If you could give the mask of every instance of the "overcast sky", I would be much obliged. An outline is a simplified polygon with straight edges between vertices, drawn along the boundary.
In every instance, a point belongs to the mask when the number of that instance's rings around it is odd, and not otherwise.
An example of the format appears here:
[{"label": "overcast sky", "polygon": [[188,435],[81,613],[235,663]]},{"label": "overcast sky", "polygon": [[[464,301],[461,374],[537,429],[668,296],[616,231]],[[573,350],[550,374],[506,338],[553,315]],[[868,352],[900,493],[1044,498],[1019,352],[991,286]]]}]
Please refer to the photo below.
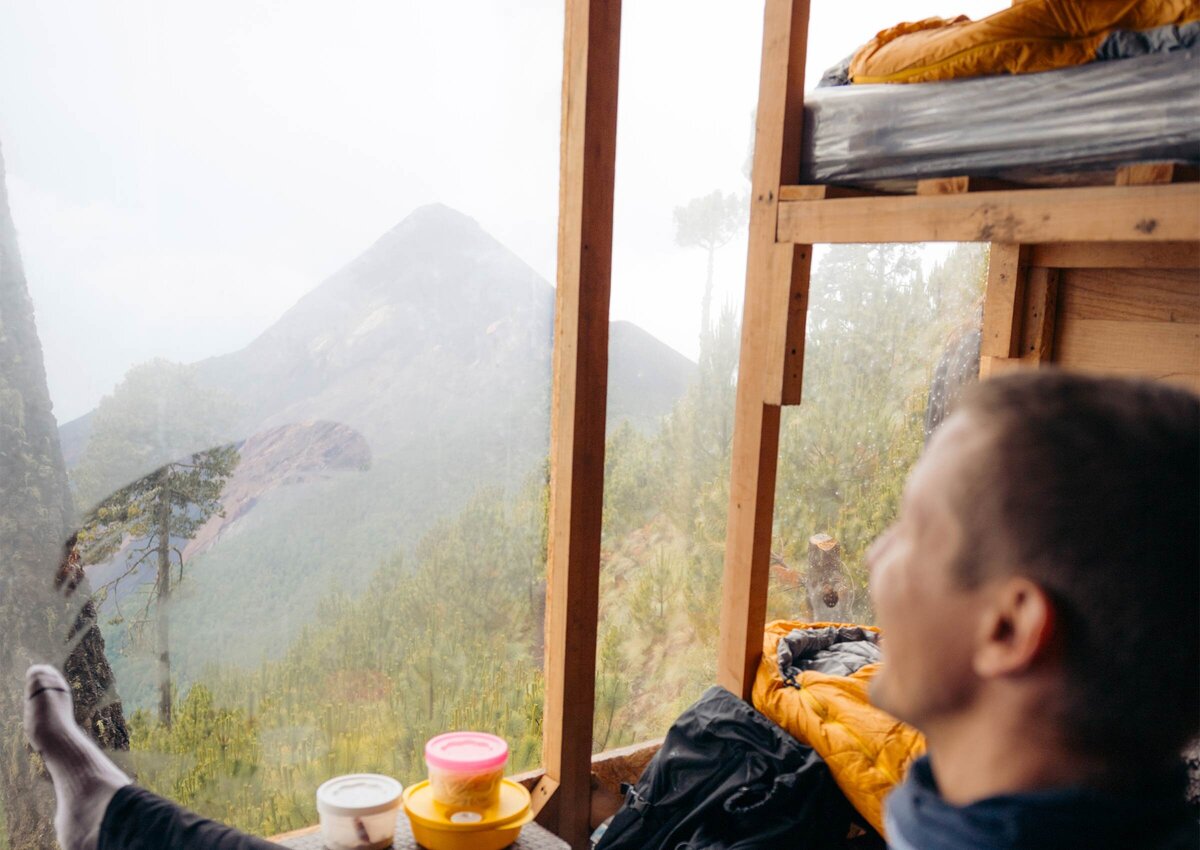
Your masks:
[{"label": "overcast sky", "polygon": [[[156,356],[187,362],[241,348],[311,289],[421,204],[439,200],[468,214],[552,283],[555,261],[563,0],[405,2],[401,0],[210,0],[203,4],[155,0],[40,0],[0,4],[0,129],[12,206],[60,423],[92,409],[132,365]],[[758,81],[762,4],[753,0],[628,0],[624,2],[612,315],[633,321],[688,356],[695,357],[705,262],[701,251],[674,246],[673,207],[712,190],[741,191]],[[810,33],[808,82],[886,25],[936,14],[979,16],[1009,5],[1007,0],[910,0],[844,3],[815,0]],[[717,255],[718,300],[740,304],[745,258],[744,237]]]}]

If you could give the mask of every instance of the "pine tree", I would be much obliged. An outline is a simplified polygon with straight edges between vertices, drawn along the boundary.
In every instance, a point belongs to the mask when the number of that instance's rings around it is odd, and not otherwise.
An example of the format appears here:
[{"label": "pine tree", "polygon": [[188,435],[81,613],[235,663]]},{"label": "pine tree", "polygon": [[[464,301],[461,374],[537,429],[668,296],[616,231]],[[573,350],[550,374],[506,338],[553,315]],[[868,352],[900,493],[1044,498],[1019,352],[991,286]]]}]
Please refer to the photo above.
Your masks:
[{"label": "pine tree", "polygon": [[[124,571],[101,590],[112,592],[120,611],[119,582],[138,573],[147,562],[153,565],[155,579],[133,629],[140,631],[153,609],[158,657],[159,719],[164,726],[171,727],[172,689],[169,630],[169,605],[174,584],[182,579],[184,563],[180,542],[191,539],[213,515],[224,516],[220,497],[240,458],[235,446],[229,445],[192,454],[189,458],[167,464],[110,495],[86,518],[78,537],[84,563],[101,563],[127,547]],[[172,575],[176,566],[180,575],[177,581]]]}]

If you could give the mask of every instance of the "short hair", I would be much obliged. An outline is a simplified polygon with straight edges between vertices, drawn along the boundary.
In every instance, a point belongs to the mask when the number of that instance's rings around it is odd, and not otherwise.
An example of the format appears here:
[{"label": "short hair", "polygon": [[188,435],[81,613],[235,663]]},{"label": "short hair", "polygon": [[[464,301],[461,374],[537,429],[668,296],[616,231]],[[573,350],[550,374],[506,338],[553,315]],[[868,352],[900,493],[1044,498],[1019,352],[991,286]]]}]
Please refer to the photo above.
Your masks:
[{"label": "short hair", "polygon": [[1109,765],[1155,770],[1173,759],[1196,733],[1200,711],[1200,398],[1183,390],[1145,380],[1087,377],[1054,370],[1028,370],[985,380],[966,393],[959,408],[985,430],[975,474],[968,476],[958,502],[968,545],[959,562],[959,578],[972,585],[999,571],[1023,574],[1044,588],[1055,605],[1066,680],[1063,722],[1071,747],[1106,758]]}]

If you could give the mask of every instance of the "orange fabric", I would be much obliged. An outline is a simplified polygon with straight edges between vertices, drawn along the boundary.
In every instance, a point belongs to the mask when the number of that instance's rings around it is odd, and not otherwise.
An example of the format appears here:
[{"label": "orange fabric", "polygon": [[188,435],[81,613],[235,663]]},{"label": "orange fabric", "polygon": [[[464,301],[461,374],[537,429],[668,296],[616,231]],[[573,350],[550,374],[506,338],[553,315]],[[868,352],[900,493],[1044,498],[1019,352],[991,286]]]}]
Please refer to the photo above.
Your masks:
[{"label": "orange fabric", "polygon": [[1200,19],[1200,0],[1026,0],[975,22],[962,15],[953,19],[929,18],[913,23],[903,23],[881,32],[854,55],[849,70],[852,83],[926,82],[1004,73],[1030,73],[1090,63],[1103,39],[1114,29],[1138,31]]},{"label": "orange fabric", "polygon": [[757,709],[804,744],[812,747],[825,761],[842,791],[863,817],[883,835],[882,800],[903,777],[910,762],[926,750],[922,734],[870,704],[866,687],[880,665],[868,665],[849,676],[834,676],[810,671],[799,674],[799,689],[784,682],[778,668],[777,643],[794,628],[817,628],[842,624],[775,621],[767,625],[764,636],[763,655],[754,684],[752,702]]}]

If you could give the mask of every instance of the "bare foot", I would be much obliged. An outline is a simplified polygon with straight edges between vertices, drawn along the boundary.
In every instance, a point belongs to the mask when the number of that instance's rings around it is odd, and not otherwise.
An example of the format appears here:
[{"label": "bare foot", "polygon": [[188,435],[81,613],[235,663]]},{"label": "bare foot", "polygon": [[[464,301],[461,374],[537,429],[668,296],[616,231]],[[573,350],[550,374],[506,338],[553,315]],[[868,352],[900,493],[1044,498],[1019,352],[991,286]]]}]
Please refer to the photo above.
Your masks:
[{"label": "bare foot", "polygon": [[117,790],[130,783],[129,779],[75,723],[70,687],[59,671],[49,665],[35,665],[27,670],[24,721],[26,734],[34,749],[41,754],[54,785],[57,802],[55,825],[58,841],[64,850],[96,850],[100,827],[106,810]]}]

